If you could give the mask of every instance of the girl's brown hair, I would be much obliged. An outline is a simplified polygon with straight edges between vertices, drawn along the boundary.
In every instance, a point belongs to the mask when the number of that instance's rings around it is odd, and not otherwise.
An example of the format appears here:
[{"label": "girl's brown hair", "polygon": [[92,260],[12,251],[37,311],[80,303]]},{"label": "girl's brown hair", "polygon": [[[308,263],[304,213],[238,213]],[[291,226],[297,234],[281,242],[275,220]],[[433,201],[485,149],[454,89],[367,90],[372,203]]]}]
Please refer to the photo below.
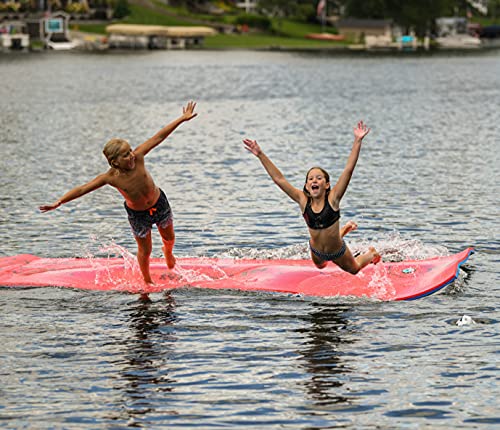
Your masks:
[{"label": "girl's brown hair", "polygon": [[[307,180],[309,175],[312,170],[317,169],[321,171],[324,176],[327,183],[331,182],[330,181],[330,176],[328,172],[322,168],[317,166],[311,168],[307,171],[305,179],[305,183],[303,189],[304,194],[309,198],[311,196],[309,192],[306,188]],[[327,196],[330,191],[330,185],[326,191]]]}]

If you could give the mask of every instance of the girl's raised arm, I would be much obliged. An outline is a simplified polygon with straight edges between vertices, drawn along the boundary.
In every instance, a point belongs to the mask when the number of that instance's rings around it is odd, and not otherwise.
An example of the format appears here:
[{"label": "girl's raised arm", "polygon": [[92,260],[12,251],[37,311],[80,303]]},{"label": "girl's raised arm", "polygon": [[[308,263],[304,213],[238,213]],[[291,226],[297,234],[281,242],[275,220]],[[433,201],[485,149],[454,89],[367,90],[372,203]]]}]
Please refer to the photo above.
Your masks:
[{"label": "girl's raised arm", "polygon": [[345,168],[332,190],[332,197],[337,206],[342,198],[348,186],[358,160],[363,138],[371,131],[361,120],[354,129],[354,135],[355,137],[352,149]]},{"label": "girl's raised arm", "polygon": [[264,153],[256,141],[249,139],[244,139],[245,148],[259,159],[267,172],[272,179],[278,186],[281,189],[293,200],[299,204],[303,203],[302,200],[306,200],[304,193],[300,190],[292,186],[286,179],[282,173]]}]

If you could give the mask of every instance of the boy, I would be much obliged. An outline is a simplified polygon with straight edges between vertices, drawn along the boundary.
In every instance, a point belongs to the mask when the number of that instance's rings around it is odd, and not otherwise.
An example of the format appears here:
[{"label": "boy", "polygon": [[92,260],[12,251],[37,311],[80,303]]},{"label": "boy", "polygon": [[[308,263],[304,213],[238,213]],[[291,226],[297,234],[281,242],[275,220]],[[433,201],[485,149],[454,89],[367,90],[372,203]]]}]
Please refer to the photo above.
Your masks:
[{"label": "boy", "polygon": [[124,204],[133,233],[138,246],[137,259],[145,282],[149,284],[153,283],[150,273],[149,261],[152,250],[151,230],[153,223],[157,225],[163,244],[162,249],[169,269],[173,269],[176,261],[172,251],[175,240],[172,212],[167,198],[162,190],[157,187],[145,166],[144,157],[154,148],[162,142],[181,124],[192,119],[198,114],[193,112],[197,104],[191,101],[183,110],[183,114],[159,131],[152,137],[133,150],[127,141],[115,138],[108,141],[103,150],[110,166],[109,170],[83,185],[73,188],[52,205],[43,205],[39,208],[41,212],[46,212],[57,208],[63,204],[89,193],[105,185],[110,185],[116,188],[125,198]]}]

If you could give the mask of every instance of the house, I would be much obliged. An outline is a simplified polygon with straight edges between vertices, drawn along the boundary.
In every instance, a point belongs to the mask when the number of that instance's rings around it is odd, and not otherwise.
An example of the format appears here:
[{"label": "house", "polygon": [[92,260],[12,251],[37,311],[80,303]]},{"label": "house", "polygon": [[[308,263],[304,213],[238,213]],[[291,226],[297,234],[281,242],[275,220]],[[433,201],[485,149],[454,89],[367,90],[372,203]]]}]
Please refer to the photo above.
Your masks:
[{"label": "house", "polygon": [[246,0],[242,1],[238,1],[234,4],[237,8],[242,9],[247,13],[252,13],[256,11],[258,1],[256,0]]},{"label": "house", "polygon": [[389,20],[363,19],[341,19],[334,22],[334,24],[338,30],[339,33],[344,35],[346,38],[351,40],[356,43],[363,43],[366,36],[371,36],[382,37],[392,41],[392,22]]},{"label": "house", "polygon": [[467,34],[467,30],[468,22],[467,18],[463,17],[442,17],[437,19],[436,18],[437,36],[439,37],[454,36],[458,34]]},{"label": "house", "polygon": [[28,50],[30,46],[30,38],[27,33],[26,24],[21,21],[5,21],[0,23],[0,51],[15,50]]},{"label": "house", "polygon": [[71,40],[69,29],[69,25],[70,15],[63,11],[56,11],[52,13],[49,12],[36,15],[34,14],[25,19],[29,34],[31,39],[42,41],[45,47],[50,49],[61,50],[71,49],[75,47],[75,45]]}]

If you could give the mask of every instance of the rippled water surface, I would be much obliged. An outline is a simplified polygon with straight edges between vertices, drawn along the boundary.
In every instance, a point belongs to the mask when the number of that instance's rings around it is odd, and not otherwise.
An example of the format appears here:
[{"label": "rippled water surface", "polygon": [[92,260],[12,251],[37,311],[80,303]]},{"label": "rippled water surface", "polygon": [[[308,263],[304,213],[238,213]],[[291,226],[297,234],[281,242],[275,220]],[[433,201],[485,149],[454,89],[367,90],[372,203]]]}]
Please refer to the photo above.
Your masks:
[{"label": "rippled water surface", "polygon": [[[354,219],[360,227],[348,237],[351,248],[362,249],[373,242],[387,258],[422,258],[456,252],[472,245],[477,249],[454,284],[443,293],[412,302],[381,302],[358,299],[324,299],[231,291],[178,290],[167,294],[152,294],[150,303],[140,302],[135,295],[50,288],[0,288],[0,421],[5,428],[323,428],[496,428],[500,424],[498,376],[499,217],[500,53],[418,57],[351,57],[288,53],[230,52],[151,52],[145,53],[93,55],[76,53],[0,55],[0,196],[1,256],[30,253],[45,257],[100,256],[119,249],[136,252],[119,194],[111,188],[102,189],[44,215],[37,211],[38,205],[52,202],[72,187],[85,182],[108,168],[101,149],[110,137],[121,136],[136,146],[181,113],[181,105],[196,99],[200,116],[185,124],[147,157],[147,164],[158,185],[165,189],[175,213],[176,255],[281,258],[307,258],[307,232],[297,208],[268,178],[257,160],[242,148],[242,137],[255,137],[292,183],[300,187],[308,167],[321,164],[336,178],[344,167],[352,141],[352,128],[360,118],[371,126],[353,179],[342,203],[343,220]],[[476,323],[458,327],[456,321],[466,314]],[[153,256],[161,257],[160,240],[155,236]]]}]

